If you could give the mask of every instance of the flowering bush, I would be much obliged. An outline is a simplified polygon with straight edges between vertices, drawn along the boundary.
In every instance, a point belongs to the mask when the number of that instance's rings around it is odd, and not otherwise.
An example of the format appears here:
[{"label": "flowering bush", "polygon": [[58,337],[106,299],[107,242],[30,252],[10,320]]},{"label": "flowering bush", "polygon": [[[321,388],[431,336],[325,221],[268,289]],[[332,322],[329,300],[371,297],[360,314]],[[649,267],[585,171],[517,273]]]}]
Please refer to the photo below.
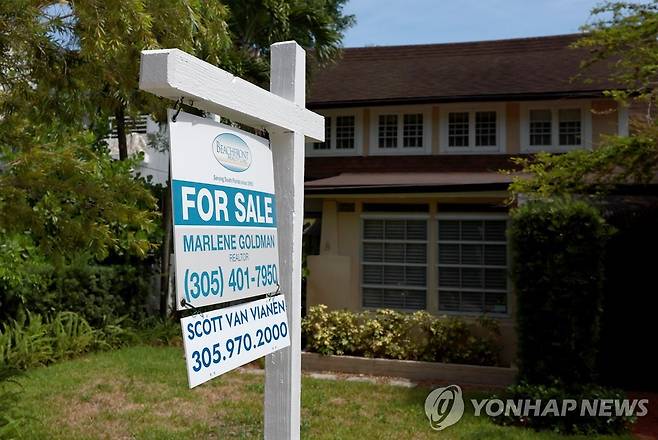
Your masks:
[{"label": "flowering bush", "polygon": [[437,317],[423,311],[412,313],[403,313],[386,309],[358,313],[340,310],[331,311],[324,305],[312,306],[302,324],[302,330],[307,342],[306,350],[327,355],[333,354],[398,359],[471,364],[480,365],[495,365],[499,363],[498,326],[496,322],[483,317],[472,323],[462,319],[451,317]]}]

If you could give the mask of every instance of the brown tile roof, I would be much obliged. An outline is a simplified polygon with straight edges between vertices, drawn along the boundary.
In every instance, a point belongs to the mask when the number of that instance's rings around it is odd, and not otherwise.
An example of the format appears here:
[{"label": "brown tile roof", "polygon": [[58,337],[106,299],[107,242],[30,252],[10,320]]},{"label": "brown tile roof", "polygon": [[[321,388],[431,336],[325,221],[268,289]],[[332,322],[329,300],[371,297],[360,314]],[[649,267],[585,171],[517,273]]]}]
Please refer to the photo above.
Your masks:
[{"label": "brown tile roof", "polygon": [[590,83],[580,80],[571,80],[579,71],[580,62],[588,57],[585,50],[568,48],[570,44],[579,38],[579,34],[463,43],[402,46],[351,48],[344,49],[342,58],[330,66],[313,72],[306,106],[313,108],[367,104],[382,104],[476,100],[527,99],[549,97],[599,96],[602,90],[614,87],[608,80],[608,66],[600,63],[589,69],[586,76],[595,80]]}]

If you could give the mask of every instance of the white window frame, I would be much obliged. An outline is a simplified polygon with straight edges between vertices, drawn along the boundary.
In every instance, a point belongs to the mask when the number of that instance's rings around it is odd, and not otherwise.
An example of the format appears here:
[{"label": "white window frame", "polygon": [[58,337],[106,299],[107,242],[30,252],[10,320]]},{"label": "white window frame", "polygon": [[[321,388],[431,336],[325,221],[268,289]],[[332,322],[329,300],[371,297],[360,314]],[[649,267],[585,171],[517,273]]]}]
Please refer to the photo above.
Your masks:
[{"label": "white window frame", "polygon": [[[313,148],[314,142],[307,142],[305,146],[306,157],[341,156],[357,156],[362,155],[363,147],[363,109],[355,108],[347,108],[345,109],[338,109],[322,110],[318,112],[324,116],[331,118],[330,141],[329,149],[323,149],[319,150]],[[342,116],[353,116],[355,120],[354,149],[336,149],[336,122],[337,118]]]},{"label": "white window frame", "polygon": [[[370,139],[369,154],[374,156],[399,155],[427,155],[431,154],[432,131],[432,106],[396,106],[394,107],[379,107],[371,108],[370,113]],[[423,144],[422,148],[414,147],[404,147],[404,114],[423,114]],[[379,148],[379,115],[397,115],[398,130],[397,137],[398,137],[397,146],[392,148]]]},{"label": "white window frame", "polygon": [[[506,152],[506,107],[505,103],[493,103],[472,103],[444,104],[440,105],[440,154],[502,154]],[[496,111],[496,146],[475,146],[476,123],[475,121],[477,112],[485,112],[489,111]],[[469,146],[463,147],[449,147],[449,113],[455,112],[469,112]]]},{"label": "white window frame", "polygon": [[436,233],[436,241],[432,244],[436,247],[431,252],[436,252],[437,258],[433,269],[437,273],[435,294],[437,294],[437,308],[439,313],[447,315],[476,316],[480,316],[484,315],[499,318],[509,318],[511,314],[512,293],[511,282],[509,275],[510,262],[511,255],[509,243],[509,239],[506,238],[507,263],[506,268],[508,272],[507,280],[506,299],[506,313],[486,312],[479,313],[460,311],[446,311],[440,309],[440,302],[441,288],[439,284],[439,261],[438,257],[439,237],[439,220],[478,220],[482,221],[491,220],[505,220],[509,229],[509,214],[503,213],[466,213],[452,212],[444,213],[438,212],[433,220]]},{"label": "white window frame", "polygon": [[[592,124],[591,101],[587,100],[565,100],[563,101],[540,101],[524,102],[520,104],[520,135],[521,153],[549,152],[554,153],[566,152],[578,149],[592,149]],[[579,109],[581,113],[581,144],[577,145],[559,145],[559,110],[565,110],[567,109]],[[549,146],[530,146],[530,110],[550,110],[552,115],[551,124],[551,136],[552,144]]]},{"label": "white window frame", "polygon": [[[366,307],[363,305],[364,297],[363,292],[364,288],[384,288],[400,289],[401,286],[373,285],[368,285],[363,283],[363,266],[368,263],[364,261],[364,248],[363,243],[367,242],[364,236],[364,224],[365,220],[425,220],[427,228],[427,237],[425,241],[417,240],[418,243],[425,242],[426,246],[426,261],[425,265],[426,271],[425,287],[415,286],[402,286],[409,290],[425,290],[425,309],[394,309],[403,312],[409,312],[412,310],[428,310],[430,289],[430,271],[431,233],[430,235],[431,217],[429,214],[421,213],[363,213],[360,220],[359,249],[359,269],[358,273],[359,281],[359,292],[360,300],[359,305],[362,310],[376,310],[383,307]],[[395,263],[395,265],[406,265],[406,263]],[[398,240],[405,244],[408,240]],[[409,265],[420,266],[420,264],[411,264]],[[379,263],[383,265],[386,263]]]}]

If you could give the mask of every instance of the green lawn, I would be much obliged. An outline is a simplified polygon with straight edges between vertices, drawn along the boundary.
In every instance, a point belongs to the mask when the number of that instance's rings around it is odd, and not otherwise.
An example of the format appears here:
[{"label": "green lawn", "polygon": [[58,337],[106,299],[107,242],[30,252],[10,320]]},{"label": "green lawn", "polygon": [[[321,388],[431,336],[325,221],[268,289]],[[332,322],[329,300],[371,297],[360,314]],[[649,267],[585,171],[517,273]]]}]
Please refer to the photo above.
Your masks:
[{"label": "green lawn", "polygon": [[[170,439],[195,438],[262,438],[263,398],[263,376],[234,371],[191,390],[187,387],[182,349],[166,347],[134,347],[115,351],[90,355],[83,358],[29,371],[20,381],[24,389],[18,410],[31,415],[18,438],[91,439],[109,438]],[[489,439],[553,439],[562,437],[549,433],[537,433],[517,428],[505,428],[494,425],[489,420],[466,414],[459,423],[441,432],[431,431],[424,414],[423,406],[428,388],[405,388],[365,383],[304,378],[302,398],[302,437],[312,439]],[[630,437],[599,437],[620,439]],[[574,440],[580,437],[567,437]]]}]

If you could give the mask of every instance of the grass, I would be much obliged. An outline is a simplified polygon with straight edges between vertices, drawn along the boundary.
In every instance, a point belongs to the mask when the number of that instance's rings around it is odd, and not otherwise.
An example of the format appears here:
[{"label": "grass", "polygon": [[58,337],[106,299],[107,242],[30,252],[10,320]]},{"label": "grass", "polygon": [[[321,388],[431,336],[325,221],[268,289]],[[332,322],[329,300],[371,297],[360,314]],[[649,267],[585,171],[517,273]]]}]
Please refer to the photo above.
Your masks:
[{"label": "grass", "polygon": [[[21,379],[22,393],[17,411],[29,415],[17,438],[24,439],[81,439],[128,438],[151,439],[226,438],[242,439],[263,438],[263,376],[235,371],[222,376],[192,390],[188,389],[182,350],[174,347],[133,347],[114,351],[94,354],[81,358],[31,370]],[[304,377],[302,387],[302,437],[310,439],[478,439],[538,439],[543,440],[565,438],[553,433],[537,433],[523,429],[497,426],[485,418],[467,413],[461,421],[441,432],[431,431],[422,407],[429,388],[405,388],[358,382],[321,380]],[[602,439],[631,439],[627,437],[598,437]],[[585,439],[574,435],[569,440]],[[472,394],[466,397],[483,397]]]}]

